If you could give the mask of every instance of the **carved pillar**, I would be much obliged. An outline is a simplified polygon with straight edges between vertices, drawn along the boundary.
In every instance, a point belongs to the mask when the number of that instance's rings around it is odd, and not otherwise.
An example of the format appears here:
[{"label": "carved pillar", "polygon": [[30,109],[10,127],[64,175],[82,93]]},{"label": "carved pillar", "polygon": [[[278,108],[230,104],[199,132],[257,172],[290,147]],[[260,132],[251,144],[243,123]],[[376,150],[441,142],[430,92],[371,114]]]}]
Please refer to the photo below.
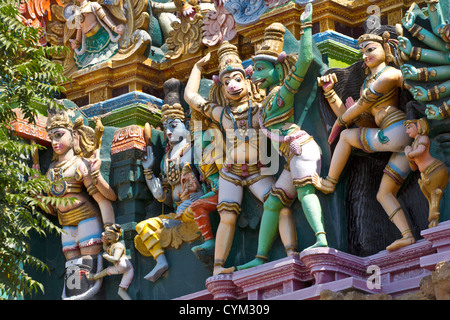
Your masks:
[{"label": "carved pillar", "polygon": [[335,30],[335,24],[333,20],[330,18],[328,17],[320,21],[320,32],[324,32],[328,30]]},{"label": "carved pillar", "polygon": [[143,177],[143,171],[141,161],[146,145],[143,134],[143,129],[136,125],[131,125],[126,127],[117,129],[115,132],[111,148],[112,170],[111,184],[116,191],[118,198],[116,212],[116,221],[120,223],[140,221],[145,217],[147,200],[152,197],[147,187]]},{"label": "carved pillar", "polygon": [[239,293],[237,292],[237,288],[233,281],[233,274],[221,274],[211,277],[206,280],[206,286],[208,290],[213,296],[215,300],[235,300],[239,298]]}]

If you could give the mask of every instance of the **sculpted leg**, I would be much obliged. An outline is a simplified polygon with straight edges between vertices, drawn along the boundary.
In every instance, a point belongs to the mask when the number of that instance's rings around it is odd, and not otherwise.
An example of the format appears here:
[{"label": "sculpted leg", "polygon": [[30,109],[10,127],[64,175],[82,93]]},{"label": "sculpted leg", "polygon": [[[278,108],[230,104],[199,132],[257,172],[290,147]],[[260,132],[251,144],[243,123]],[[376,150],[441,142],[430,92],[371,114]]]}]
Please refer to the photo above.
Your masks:
[{"label": "sculpted leg", "polygon": [[227,210],[219,210],[220,218],[220,222],[217,230],[216,237],[216,241],[214,263],[213,275],[224,273],[230,273],[234,271],[234,267],[229,268],[225,268],[224,265],[230,251],[232,244],[234,236],[237,217],[238,216],[235,211]]},{"label": "sculpted leg", "polygon": [[315,193],[315,188],[309,184],[302,187],[297,188],[298,197],[301,202],[303,211],[307,219],[307,220],[314,232],[316,237],[316,243],[306,249],[318,247],[327,247],[328,245],[324,228],[323,224],[323,220],[322,211],[319,199]]},{"label": "sculpted leg", "polygon": [[216,194],[209,198],[202,198],[196,201],[190,206],[189,210],[191,210],[196,223],[205,241],[203,244],[196,246],[191,249],[194,252],[205,250],[210,250],[214,248],[215,242],[210,220],[209,215],[210,212],[216,209],[218,200],[218,194]]},{"label": "sculpted leg", "polygon": [[287,256],[291,255],[298,251],[298,243],[297,232],[294,217],[291,208],[285,207],[281,209],[279,217],[279,231],[281,239],[286,251]]},{"label": "sculpted leg", "polygon": [[278,227],[280,216],[280,211],[284,206],[282,202],[275,196],[271,194],[264,203],[264,209],[260,227],[259,234],[257,254],[255,259],[243,265],[237,267],[238,270],[246,269],[260,265],[266,262],[268,254],[277,235]]},{"label": "sculpted leg", "polygon": [[439,211],[440,203],[443,193],[443,192],[440,188],[436,188],[431,194],[429,205],[429,219],[428,217],[429,223],[429,228],[436,226],[439,224],[439,218],[440,214]]},{"label": "sculpted leg", "polygon": [[158,216],[160,217],[151,218],[143,221],[136,225],[137,236],[135,238],[135,246],[140,253],[145,256],[149,256],[153,257],[156,261],[156,266],[143,278],[153,282],[157,281],[160,277],[168,268],[168,264],[164,254],[164,251],[161,246],[159,237],[157,231],[163,227],[162,218],[166,218],[169,216]]},{"label": "sculpted leg", "polygon": [[165,256],[164,253],[160,253],[159,255],[155,257],[156,263],[155,267],[143,278],[150,281],[155,282],[164,274],[164,272],[168,270],[169,266]]},{"label": "sculpted leg", "polygon": [[395,250],[400,248],[414,243],[415,241],[412,231],[410,228],[408,221],[402,208],[396,197],[396,195],[401,186],[395,183],[388,175],[384,174],[381,182],[379,190],[377,194],[377,199],[382,206],[385,211],[389,216],[389,218],[401,232],[402,238],[395,241],[385,249],[389,251]]},{"label": "sculpted leg", "polygon": [[313,178],[313,184],[315,188],[321,191],[326,194],[335,192],[334,191],[337,183],[341,174],[345,167],[349,157],[351,153],[352,147],[360,148],[358,140],[358,129],[345,129],[341,134],[338,142],[333,154],[329,170],[328,176],[325,178],[321,178],[316,174]]}]

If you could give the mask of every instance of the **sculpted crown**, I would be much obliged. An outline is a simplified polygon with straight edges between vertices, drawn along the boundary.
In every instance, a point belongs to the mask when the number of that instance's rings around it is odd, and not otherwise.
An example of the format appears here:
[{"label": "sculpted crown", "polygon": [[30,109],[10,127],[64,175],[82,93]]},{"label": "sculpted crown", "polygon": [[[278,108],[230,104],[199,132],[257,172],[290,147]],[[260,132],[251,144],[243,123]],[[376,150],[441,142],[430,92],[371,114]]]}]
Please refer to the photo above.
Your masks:
[{"label": "sculpted crown", "polygon": [[238,71],[242,72],[245,77],[245,72],[240,58],[238,52],[237,47],[225,40],[219,49],[217,53],[219,62],[219,79],[224,73],[234,71]]},{"label": "sculpted crown", "polygon": [[368,42],[377,42],[382,44],[386,41],[381,36],[374,34],[362,34],[358,39],[358,44],[360,47],[363,43]]},{"label": "sculpted crown", "polygon": [[173,105],[165,104],[162,106],[161,113],[161,120],[163,123],[169,120],[179,119],[184,122],[185,118],[185,113],[183,107],[178,103],[174,103]]},{"label": "sculpted crown", "polygon": [[279,57],[283,50],[284,40],[285,28],[282,24],[278,23],[273,23],[265,29],[265,33],[263,42],[259,50],[256,51],[256,54],[253,58],[253,60],[266,60],[270,61],[277,62]]},{"label": "sculpted crown", "polygon": [[46,130],[49,131],[55,128],[64,128],[70,130],[74,129],[73,128],[73,124],[69,117],[69,116],[66,111],[61,108],[48,108],[48,114],[46,126]]}]

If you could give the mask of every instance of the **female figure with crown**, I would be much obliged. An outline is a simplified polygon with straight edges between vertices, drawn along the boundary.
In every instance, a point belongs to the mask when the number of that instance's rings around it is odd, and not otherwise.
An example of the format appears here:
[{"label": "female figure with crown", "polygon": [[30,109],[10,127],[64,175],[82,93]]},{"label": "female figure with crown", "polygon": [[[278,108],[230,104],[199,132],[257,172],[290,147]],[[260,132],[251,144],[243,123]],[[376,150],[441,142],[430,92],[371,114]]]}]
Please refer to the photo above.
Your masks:
[{"label": "female figure with crown", "polygon": [[308,222],[315,233],[316,241],[310,248],[328,246],[323,222],[321,205],[312,184],[312,177],[320,171],[321,159],[321,154],[319,146],[310,135],[299,127],[294,121],[294,97],[301,85],[313,58],[312,49],[312,4],[307,4],[301,18],[303,35],[301,36],[298,59],[293,55],[287,55],[283,50],[285,28],[282,24],[274,23],[265,29],[265,37],[261,47],[252,58],[255,63],[252,77],[253,83],[259,83],[261,88],[268,91],[259,119],[262,130],[277,148],[282,156],[286,159],[287,164],[272,188],[269,196],[264,203],[264,210],[260,228],[258,246],[256,258],[248,263],[237,267],[243,269],[260,265],[266,261],[271,247],[279,229],[281,238],[287,254],[290,255],[297,251],[297,236],[295,224],[290,207],[295,198],[299,199]]},{"label": "female figure with crown", "polygon": [[215,84],[211,88],[208,101],[198,94],[203,66],[210,60],[210,53],[196,63],[191,72],[190,77],[186,86],[184,98],[191,108],[200,112],[214,122],[220,125],[227,145],[224,164],[219,173],[218,210],[220,217],[220,222],[216,234],[214,265],[213,275],[234,272],[234,267],[229,268],[223,267],[231,249],[237,219],[240,212],[243,195],[243,187],[247,186],[259,201],[263,201],[274,182],[273,177],[262,173],[262,165],[260,159],[258,129],[259,129],[258,116],[261,98],[257,89],[247,77],[235,46],[225,41],[218,50],[219,70],[219,75],[214,77]]},{"label": "female figure with crown", "polygon": [[[403,123],[406,118],[405,113],[398,109],[398,88],[403,87],[403,79],[401,71],[388,65],[393,59],[390,36],[388,32],[384,32],[381,36],[374,34],[364,34],[357,40],[369,73],[362,86],[360,99],[346,110],[341,100],[333,90],[333,78],[329,77],[327,81],[323,86],[327,100],[334,110],[342,110],[341,114],[337,119],[330,133],[329,140],[330,145],[343,129],[333,154],[327,178],[314,177],[313,182],[317,189],[325,193],[332,193],[354,147],[368,153],[379,152],[392,152],[390,159],[383,172],[384,172],[377,195],[377,199],[391,220],[401,233],[402,238],[395,241],[385,249],[391,251],[416,242],[413,234],[401,205],[396,197],[399,190],[410,171],[408,160],[403,152],[405,147],[411,144],[411,139],[405,131]],[[356,128],[347,128],[358,120],[363,113],[368,113],[373,116],[377,128],[360,127]]]},{"label": "female figure with crown", "polygon": [[[96,130],[84,125],[81,116],[73,124],[64,110],[50,109],[46,129],[51,142],[54,154],[54,159],[47,172],[47,176],[52,183],[50,192],[53,196],[76,199],[72,203],[49,208],[51,212],[57,215],[59,221],[63,228],[62,239],[63,251],[67,261],[66,269],[76,270],[74,266],[81,268],[89,266],[94,270],[101,265],[101,256],[97,257],[102,247],[102,220],[105,227],[115,222],[114,213],[111,201],[116,201],[116,194],[102,176],[100,172],[101,163],[99,153],[102,130],[101,123],[97,122]],[[93,295],[98,288],[99,284],[95,285],[96,289],[88,290],[83,293],[70,289],[80,289],[71,287],[66,284],[63,296],[74,299],[74,295],[84,299]],[[87,283],[87,287],[92,287]]]}]

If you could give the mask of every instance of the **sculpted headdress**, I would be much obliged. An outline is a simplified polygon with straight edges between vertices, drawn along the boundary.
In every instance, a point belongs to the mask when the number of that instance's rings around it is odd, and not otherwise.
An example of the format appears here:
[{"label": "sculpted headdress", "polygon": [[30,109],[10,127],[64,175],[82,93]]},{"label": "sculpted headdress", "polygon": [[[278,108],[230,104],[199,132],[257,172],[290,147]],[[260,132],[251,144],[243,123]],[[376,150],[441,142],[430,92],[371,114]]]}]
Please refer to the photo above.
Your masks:
[{"label": "sculpted headdress", "polygon": [[360,48],[362,48],[363,44],[367,42],[376,42],[381,44],[382,45],[385,52],[386,58],[386,62],[389,63],[394,61],[394,58],[393,51],[398,43],[399,42],[395,39],[391,39],[388,31],[385,31],[381,36],[374,34],[371,33],[362,35],[358,38],[358,44]]},{"label": "sculpted headdress", "polygon": [[180,80],[173,78],[166,80],[163,86],[163,90],[165,94],[164,103],[161,110],[161,122],[163,123],[169,120],[179,119],[183,122],[185,121],[186,117],[185,109],[183,107],[180,102],[181,82]]},{"label": "sculpted headdress", "polygon": [[49,108],[47,109],[48,113],[46,126],[46,130],[49,131],[55,128],[64,128],[72,131],[73,127],[73,124],[68,114],[64,109],[60,108]]},{"label": "sculpted headdress", "polygon": [[283,50],[284,42],[285,28],[282,24],[278,23],[273,23],[265,29],[264,39],[260,48],[256,52],[252,59],[254,62],[261,60],[271,62],[274,66],[278,64],[281,66],[283,72],[279,74],[280,80],[291,72],[292,72],[292,68],[295,64],[297,60],[297,55],[293,54],[287,54]]},{"label": "sculpted headdress", "polygon": [[242,72],[245,78],[245,71],[238,53],[237,47],[231,44],[227,41],[224,41],[220,48],[219,48],[217,53],[219,62],[219,80],[223,74],[229,72],[234,71],[238,71]]},{"label": "sculpted headdress", "polygon": [[162,106],[161,113],[161,120],[163,123],[171,119],[173,120],[176,119],[180,119],[183,123],[185,119],[185,113],[183,108],[181,104],[179,103],[174,103],[173,105],[165,104]]},{"label": "sculpted headdress", "polygon": [[269,61],[275,63],[282,62],[287,55],[283,51],[285,28],[282,24],[278,23],[274,23],[265,29],[264,39],[260,49],[256,51],[255,56],[251,57],[254,61],[261,60]]}]

